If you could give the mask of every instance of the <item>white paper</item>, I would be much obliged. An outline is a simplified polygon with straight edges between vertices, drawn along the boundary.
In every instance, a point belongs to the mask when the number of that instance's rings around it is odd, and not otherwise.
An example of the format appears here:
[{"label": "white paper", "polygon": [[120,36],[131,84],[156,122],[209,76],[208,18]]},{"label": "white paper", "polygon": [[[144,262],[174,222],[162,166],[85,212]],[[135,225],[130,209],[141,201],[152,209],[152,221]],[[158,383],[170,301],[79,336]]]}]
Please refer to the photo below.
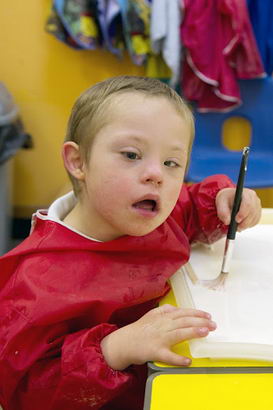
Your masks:
[{"label": "white paper", "polygon": [[[173,288],[178,304],[186,307],[192,304],[197,308],[207,311],[212,315],[212,319],[217,323],[217,329],[205,338],[190,342],[190,346],[193,357],[251,358],[256,359],[273,360],[273,225],[259,225],[236,235],[234,250],[229,273],[226,280],[224,288],[217,290],[208,289],[202,285],[194,285],[188,277],[184,275],[184,284],[176,284],[178,279],[174,277]],[[202,245],[194,247],[191,254],[190,263],[199,279],[213,279],[220,273],[223,257],[225,238],[212,245],[211,249]],[[187,290],[180,291],[186,284]]]}]

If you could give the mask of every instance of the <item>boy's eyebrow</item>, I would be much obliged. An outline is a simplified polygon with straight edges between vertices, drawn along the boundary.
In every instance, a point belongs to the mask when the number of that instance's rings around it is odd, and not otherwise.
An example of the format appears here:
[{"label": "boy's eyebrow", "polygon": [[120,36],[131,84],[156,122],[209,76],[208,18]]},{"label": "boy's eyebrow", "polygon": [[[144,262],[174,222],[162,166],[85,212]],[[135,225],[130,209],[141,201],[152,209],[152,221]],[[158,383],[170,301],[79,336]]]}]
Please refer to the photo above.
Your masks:
[{"label": "boy's eyebrow", "polygon": [[123,140],[133,140],[137,142],[143,142],[141,143],[145,142],[145,139],[135,135],[131,135],[125,134],[127,135],[119,135],[120,139]]},{"label": "boy's eyebrow", "polygon": [[179,152],[183,151],[184,152],[186,148],[183,146],[172,146],[171,148],[170,146],[170,151],[171,149],[174,153],[175,151]]},{"label": "boy's eyebrow", "polygon": [[[141,136],[133,135],[123,135],[125,136],[120,135],[120,139],[122,140],[123,139],[132,140],[141,143],[146,143],[145,138],[139,137]],[[169,150],[175,152],[183,152],[187,149],[184,146],[180,145],[174,145],[169,147]]]}]

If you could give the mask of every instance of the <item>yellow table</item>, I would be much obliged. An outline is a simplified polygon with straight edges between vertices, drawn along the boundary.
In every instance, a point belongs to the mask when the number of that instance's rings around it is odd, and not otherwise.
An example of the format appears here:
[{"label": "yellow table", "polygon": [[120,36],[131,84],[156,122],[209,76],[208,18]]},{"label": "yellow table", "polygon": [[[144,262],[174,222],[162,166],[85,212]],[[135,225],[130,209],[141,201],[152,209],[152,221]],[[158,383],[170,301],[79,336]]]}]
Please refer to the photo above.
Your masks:
[{"label": "yellow table", "polygon": [[144,410],[241,410],[245,409],[250,410],[273,410],[273,396],[272,392],[273,380],[273,373],[260,373],[258,378],[256,374],[183,374],[175,373],[162,372],[151,374],[147,380],[146,387]]},{"label": "yellow table", "polygon": [[[147,379],[144,410],[174,410],[178,409],[203,410],[229,409],[238,410],[246,409],[251,410],[273,410],[273,362],[242,360],[217,360],[205,358],[199,359],[193,359],[190,368],[170,366],[163,363],[149,363],[148,366],[150,375]],[[177,353],[191,357],[188,344],[184,342],[174,346],[173,350]],[[262,216],[260,223],[273,223],[273,209],[263,209]],[[169,303],[176,306],[174,294],[170,291],[168,295],[162,300],[160,304]]]}]

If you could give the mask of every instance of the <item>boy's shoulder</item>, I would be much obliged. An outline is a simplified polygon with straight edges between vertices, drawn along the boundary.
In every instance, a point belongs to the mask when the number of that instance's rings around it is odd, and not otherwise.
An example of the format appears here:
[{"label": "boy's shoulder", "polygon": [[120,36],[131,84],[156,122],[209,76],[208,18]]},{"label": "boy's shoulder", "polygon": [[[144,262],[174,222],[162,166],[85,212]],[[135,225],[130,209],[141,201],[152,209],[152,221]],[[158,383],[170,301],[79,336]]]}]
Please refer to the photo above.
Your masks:
[{"label": "boy's shoulder", "polygon": [[14,274],[19,281],[27,277],[42,277],[45,272],[52,273],[52,279],[71,267],[76,265],[91,253],[86,251],[92,249],[92,241],[83,238],[56,222],[47,218],[47,211],[42,210],[35,213],[32,219],[32,227],[29,236],[16,247],[7,253],[0,257],[0,289]]},{"label": "boy's shoulder", "polygon": [[48,218],[46,210],[38,210],[32,217],[31,228],[29,236],[23,240],[20,244],[0,258],[0,260],[7,258],[16,257],[27,255],[35,254],[48,251],[52,252],[65,249],[78,248],[80,243],[88,241],[90,246],[89,240],[72,231],[63,224]]}]

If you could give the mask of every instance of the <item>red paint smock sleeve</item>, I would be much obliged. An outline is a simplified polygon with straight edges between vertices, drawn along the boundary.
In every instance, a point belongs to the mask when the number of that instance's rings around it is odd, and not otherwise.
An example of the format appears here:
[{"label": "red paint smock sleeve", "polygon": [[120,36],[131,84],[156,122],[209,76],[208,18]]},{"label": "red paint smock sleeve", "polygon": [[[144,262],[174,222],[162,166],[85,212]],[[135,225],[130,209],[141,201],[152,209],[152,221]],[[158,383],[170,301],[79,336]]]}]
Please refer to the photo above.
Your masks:
[{"label": "red paint smock sleeve", "polygon": [[176,221],[181,224],[181,214],[182,216],[184,231],[190,242],[197,242],[212,243],[221,238],[227,231],[227,227],[221,222],[217,216],[215,201],[216,196],[219,191],[225,188],[235,187],[233,183],[227,176],[219,174],[207,177],[202,182],[190,185],[184,185],[181,192],[178,202],[172,214]]},{"label": "red paint smock sleeve", "polygon": [[[109,333],[117,329],[116,325],[106,324],[101,324],[90,329],[85,329],[63,337],[57,335],[64,332],[63,325],[56,324],[49,327],[33,327],[29,330],[20,332],[9,345],[9,352],[6,352],[6,366],[1,366],[1,377],[6,377],[9,381],[5,386],[3,406],[5,410],[30,410],[34,409],[45,410],[70,410],[99,409],[129,388],[134,378],[133,365],[131,371],[116,371],[110,368],[105,361],[100,348],[100,342]],[[13,312],[15,317],[18,312]],[[9,366],[13,367],[11,372]]]}]

